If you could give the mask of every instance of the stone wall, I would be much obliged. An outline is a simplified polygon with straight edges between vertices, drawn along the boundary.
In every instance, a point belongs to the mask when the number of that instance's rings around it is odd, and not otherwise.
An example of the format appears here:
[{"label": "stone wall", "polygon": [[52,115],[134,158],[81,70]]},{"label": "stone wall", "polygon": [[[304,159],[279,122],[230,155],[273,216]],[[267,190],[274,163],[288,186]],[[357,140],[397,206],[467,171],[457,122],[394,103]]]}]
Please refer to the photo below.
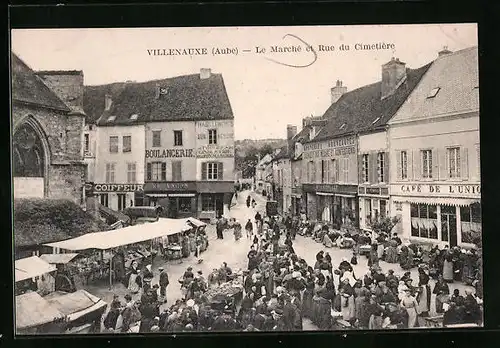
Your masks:
[{"label": "stone wall", "polygon": [[51,198],[61,198],[70,200],[79,205],[83,204],[82,200],[83,195],[82,191],[84,183],[84,165],[73,164],[71,165],[51,165],[49,169],[48,182],[49,180],[48,191],[48,196]]}]

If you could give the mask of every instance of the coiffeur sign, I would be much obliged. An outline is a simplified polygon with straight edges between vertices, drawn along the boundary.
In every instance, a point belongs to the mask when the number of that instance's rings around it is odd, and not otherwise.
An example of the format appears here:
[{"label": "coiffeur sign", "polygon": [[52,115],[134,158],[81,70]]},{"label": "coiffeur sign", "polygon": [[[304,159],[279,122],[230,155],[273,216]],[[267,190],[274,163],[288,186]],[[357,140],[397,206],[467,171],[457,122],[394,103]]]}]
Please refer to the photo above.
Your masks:
[{"label": "coiffeur sign", "polygon": [[85,183],[85,192],[102,193],[125,192],[134,192],[143,191],[143,184],[107,184]]}]

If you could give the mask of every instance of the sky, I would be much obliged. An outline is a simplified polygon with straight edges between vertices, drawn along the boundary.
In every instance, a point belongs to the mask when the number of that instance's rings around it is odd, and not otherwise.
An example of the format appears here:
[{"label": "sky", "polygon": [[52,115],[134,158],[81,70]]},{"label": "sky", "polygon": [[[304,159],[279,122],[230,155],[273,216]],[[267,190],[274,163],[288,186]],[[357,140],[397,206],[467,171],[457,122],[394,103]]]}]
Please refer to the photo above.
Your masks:
[{"label": "sky", "polygon": [[[300,132],[303,117],[312,116],[321,116],[331,104],[330,88],[340,79],[349,91],[381,80],[381,66],[393,57],[398,58],[409,68],[418,68],[437,58],[437,54],[445,45],[451,52],[477,45],[477,24],[427,24],[421,25],[319,26],[269,27],[168,28],[44,29],[14,29],[11,34],[12,51],[34,70],[83,70],[85,85],[97,85],[130,80],[139,82],[196,73],[202,68],[210,68],[212,72],[222,74],[235,118],[235,139],[285,138],[287,124],[297,125]],[[184,49],[188,48],[207,48],[208,55],[178,56],[150,56],[147,49]],[[300,46],[301,52],[282,53],[270,52],[272,46]],[[355,44],[378,44],[385,43],[388,49],[356,50]],[[214,55],[214,48],[230,48],[236,54]],[[333,50],[320,50],[320,46],[333,46]],[[340,50],[340,45],[349,45],[349,50]],[[306,47],[312,47],[315,52],[307,51]]]}]

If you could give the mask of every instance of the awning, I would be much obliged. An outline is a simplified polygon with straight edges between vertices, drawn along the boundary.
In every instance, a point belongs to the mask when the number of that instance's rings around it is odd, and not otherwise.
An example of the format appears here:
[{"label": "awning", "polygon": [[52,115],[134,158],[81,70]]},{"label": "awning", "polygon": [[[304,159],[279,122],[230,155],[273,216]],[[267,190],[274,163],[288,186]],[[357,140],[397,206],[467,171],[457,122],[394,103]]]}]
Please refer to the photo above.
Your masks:
[{"label": "awning", "polygon": [[173,194],[169,194],[166,196],[171,197],[195,197],[195,194],[193,193],[175,193]]},{"label": "awning", "polygon": [[199,227],[206,226],[206,223],[203,222],[195,218],[188,218],[187,220],[196,227]]},{"label": "awning", "polygon": [[55,271],[56,267],[37,257],[38,256],[33,256],[28,258],[20,259],[15,261],[15,281],[18,282],[23,280],[32,278]]},{"label": "awning", "polygon": [[393,197],[394,202],[404,202],[418,204],[438,205],[459,206],[468,206],[475,203],[480,203],[480,200],[476,199],[460,199],[454,198],[432,197]]},{"label": "awning", "polygon": [[106,302],[84,290],[79,290],[73,293],[57,292],[52,293],[45,297],[45,298],[50,305],[61,313],[65,315],[68,321],[73,321],[87,314],[95,311],[107,306]]},{"label": "awning", "polygon": [[332,193],[320,192],[316,192],[317,195],[324,196],[334,196],[337,194]]},{"label": "awning", "polygon": [[335,196],[347,198],[354,198],[357,197],[353,194],[340,194],[336,193]]},{"label": "awning", "polygon": [[36,292],[29,292],[16,297],[16,309],[15,313],[16,325],[16,330],[22,330],[53,322],[56,319],[60,319],[64,317],[64,315],[50,304],[47,300],[42,297]]},{"label": "awning", "polygon": [[54,243],[45,244],[45,245],[62,249],[71,250],[81,250],[94,249],[105,250],[115,248],[121,246],[138,243],[170,235],[176,234],[191,228],[187,223],[188,219],[174,219],[160,218],[158,221],[146,224],[136,225],[114,230],[108,231],[91,233],[75,238]]},{"label": "awning", "polygon": [[40,259],[50,264],[66,264],[70,262],[72,260],[80,254],[77,253],[68,253],[64,254],[44,254],[40,255]]},{"label": "awning", "polygon": [[149,197],[161,198],[165,198],[169,196],[168,194],[160,193],[149,193],[145,195]]}]

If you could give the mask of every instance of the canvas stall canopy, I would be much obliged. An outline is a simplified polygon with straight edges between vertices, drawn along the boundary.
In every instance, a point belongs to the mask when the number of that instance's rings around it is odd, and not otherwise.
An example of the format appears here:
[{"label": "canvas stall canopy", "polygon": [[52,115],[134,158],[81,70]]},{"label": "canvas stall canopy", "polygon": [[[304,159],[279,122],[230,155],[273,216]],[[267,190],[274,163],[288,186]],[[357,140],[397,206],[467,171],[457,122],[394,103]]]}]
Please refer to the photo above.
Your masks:
[{"label": "canvas stall canopy", "polygon": [[15,281],[17,282],[28,279],[43,275],[51,272],[56,271],[56,267],[50,264],[36,256],[20,259],[15,261]]},{"label": "canvas stall canopy", "polygon": [[76,238],[58,242],[46,244],[45,245],[51,247],[75,251],[79,250],[96,249],[105,250],[146,241],[178,233],[190,229],[187,223],[187,219],[171,219],[161,218],[156,222],[145,225],[140,225],[130,226],[120,229],[86,234]]},{"label": "canvas stall canopy", "polygon": [[77,253],[68,253],[64,254],[44,254],[40,255],[40,259],[50,264],[66,264],[70,262],[74,259],[80,254]]},{"label": "canvas stall canopy", "polygon": [[95,296],[84,290],[79,290],[73,293],[55,292],[48,295],[45,298],[50,305],[61,313],[66,316],[67,320],[71,322],[77,320],[85,315],[101,309],[107,305],[107,303],[98,297]]},{"label": "canvas stall canopy", "polygon": [[201,227],[206,226],[206,223],[203,222],[195,218],[187,218],[187,221],[196,227]]},{"label": "canvas stall canopy", "polygon": [[58,309],[53,307],[50,303],[36,292],[30,292],[16,296],[16,310],[15,314],[16,322],[16,330],[25,330],[53,322],[55,320],[64,318],[64,315]]}]

